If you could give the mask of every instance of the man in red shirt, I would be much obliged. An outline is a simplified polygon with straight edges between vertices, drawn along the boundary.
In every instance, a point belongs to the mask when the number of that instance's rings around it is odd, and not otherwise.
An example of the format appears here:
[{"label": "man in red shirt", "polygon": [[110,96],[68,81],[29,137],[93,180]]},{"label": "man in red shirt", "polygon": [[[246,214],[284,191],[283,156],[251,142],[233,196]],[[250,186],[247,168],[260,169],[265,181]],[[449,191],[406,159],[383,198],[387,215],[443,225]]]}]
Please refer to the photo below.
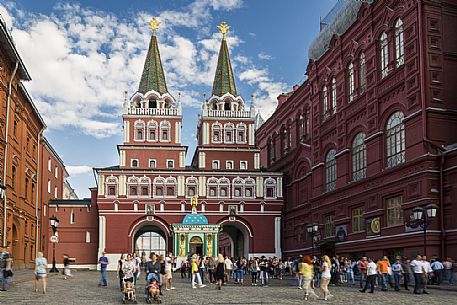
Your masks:
[{"label": "man in red shirt", "polygon": [[362,259],[358,261],[358,262],[357,266],[360,272],[361,277],[360,278],[360,288],[364,288],[363,287],[364,282],[367,280],[367,266],[368,264],[367,257],[362,257]]}]

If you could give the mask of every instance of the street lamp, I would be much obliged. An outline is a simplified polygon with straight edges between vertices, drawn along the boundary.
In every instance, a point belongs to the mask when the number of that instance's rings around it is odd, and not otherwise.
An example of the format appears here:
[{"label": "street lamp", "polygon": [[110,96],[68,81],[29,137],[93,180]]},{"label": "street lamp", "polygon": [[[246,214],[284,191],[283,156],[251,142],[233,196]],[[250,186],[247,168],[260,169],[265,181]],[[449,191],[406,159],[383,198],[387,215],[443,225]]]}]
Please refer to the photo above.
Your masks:
[{"label": "street lamp", "polygon": [[[53,237],[57,237],[57,230],[59,222],[59,220],[53,215],[54,216],[50,217],[50,224],[53,231]],[[58,272],[58,269],[56,267],[55,250],[55,246],[56,242],[54,241],[52,241],[53,245],[53,257],[52,268],[49,272],[56,273]]]},{"label": "street lamp", "polygon": [[319,230],[319,225],[315,223],[313,223],[307,225],[307,231],[310,235],[312,239],[312,257],[314,257],[314,248],[315,242],[317,242],[318,241],[320,237]]},{"label": "street lamp", "polygon": [[423,230],[423,244],[424,248],[423,255],[427,255],[426,250],[427,252],[427,245],[426,234],[428,225],[433,221],[437,214],[437,211],[439,207],[435,204],[428,204],[425,208],[417,207],[413,209],[411,214],[411,218],[409,222],[410,226],[415,227],[421,227]]}]

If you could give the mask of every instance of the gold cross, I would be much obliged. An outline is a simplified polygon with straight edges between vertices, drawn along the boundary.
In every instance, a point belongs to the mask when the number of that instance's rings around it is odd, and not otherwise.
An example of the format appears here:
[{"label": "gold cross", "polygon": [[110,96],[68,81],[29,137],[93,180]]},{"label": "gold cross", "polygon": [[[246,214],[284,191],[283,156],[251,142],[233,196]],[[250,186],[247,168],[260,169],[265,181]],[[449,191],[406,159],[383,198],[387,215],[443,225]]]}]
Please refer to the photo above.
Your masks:
[{"label": "gold cross", "polygon": [[155,18],[157,17],[152,17],[152,18],[148,23],[152,30],[155,35],[155,33],[156,31],[161,23],[162,22],[160,22]]},{"label": "gold cross", "polygon": [[221,24],[217,26],[223,36],[224,39],[230,27],[226,22],[222,22]]}]

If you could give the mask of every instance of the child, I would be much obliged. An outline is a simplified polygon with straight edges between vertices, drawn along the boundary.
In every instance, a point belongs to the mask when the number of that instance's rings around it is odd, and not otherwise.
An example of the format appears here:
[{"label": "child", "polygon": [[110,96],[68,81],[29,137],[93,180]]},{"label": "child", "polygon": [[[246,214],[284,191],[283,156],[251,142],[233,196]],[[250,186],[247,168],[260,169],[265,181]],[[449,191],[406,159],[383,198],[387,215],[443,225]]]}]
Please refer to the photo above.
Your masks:
[{"label": "child", "polygon": [[129,300],[133,300],[134,292],[133,283],[130,281],[126,281],[125,284],[125,293],[127,293],[127,299]]},{"label": "child", "polygon": [[150,296],[152,296],[154,300],[158,300],[160,292],[159,286],[156,279],[153,276],[149,282],[148,289]]}]

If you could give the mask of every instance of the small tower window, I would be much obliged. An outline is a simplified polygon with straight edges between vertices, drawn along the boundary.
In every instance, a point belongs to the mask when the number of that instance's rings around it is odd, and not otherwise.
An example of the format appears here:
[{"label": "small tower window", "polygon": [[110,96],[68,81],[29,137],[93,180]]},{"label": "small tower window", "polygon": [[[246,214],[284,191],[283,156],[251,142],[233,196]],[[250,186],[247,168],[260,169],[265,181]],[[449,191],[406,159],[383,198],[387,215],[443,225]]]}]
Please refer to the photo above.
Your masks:
[{"label": "small tower window", "polygon": [[153,99],[149,100],[149,105],[148,105],[150,109],[158,108],[157,107],[157,101],[155,100],[151,100]]},{"label": "small tower window", "polygon": [[229,101],[226,101],[224,104],[224,110],[229,111],[231,110],[231,106]]}]

